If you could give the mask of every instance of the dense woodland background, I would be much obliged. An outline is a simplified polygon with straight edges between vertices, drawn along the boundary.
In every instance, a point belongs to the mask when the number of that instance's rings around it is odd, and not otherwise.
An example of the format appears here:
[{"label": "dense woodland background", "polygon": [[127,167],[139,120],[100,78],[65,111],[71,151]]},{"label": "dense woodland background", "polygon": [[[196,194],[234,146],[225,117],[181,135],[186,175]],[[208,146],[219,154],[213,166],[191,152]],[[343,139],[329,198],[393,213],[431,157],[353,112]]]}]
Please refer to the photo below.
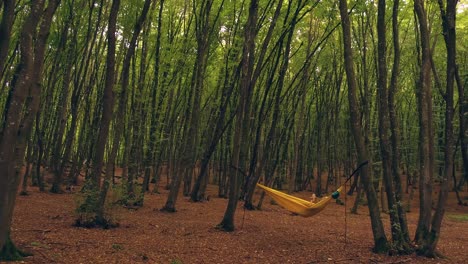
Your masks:
[{"label": "dense woodland background", "polygon": [[[83,186],[75,225],[113,227],[107,211],[109,193],[120,193],[119,203],[131,207],[143,206],[145,191],[158,192],[158,185],[163,179],[169,191],[163,211],[175,212],[178,192],[195,202],[205,201],[207,184],[217,184],[219,197],[229,197],[225,214],[219,225],[220,230],[233,231],[237,203],[241,199],[246,209],[260,208],[263,199],[254,204],[252,197],[258,181],[290,193],[310,189],[318,196],[333,192],[360,162],[368,160],[369,164],[352,182],[350,191],[368,201],[376,252],[410,253],[416,247],[421,254],[434,257],[448,191],[462,190],[468,179],[468,103],[465,88],[468,84],[468,3],[464,1],[397,1],[291,1],[256,0],[246,1],[216,0],[111,0],[2,0],[0,4],[1,16],[0,35],[0,155],[0,245],[3,257],[19,255],[9,238],[15,198],[22,181],[22,194],[26,194],[29,184],[54,193]],[[415,238],[410,239],[405,217],[405,200],[420,194],[420,218]],[[388,211],[392,222],[391,239],[384,235],[379,211]],[[52,179],[43,177],[52,172]]]}]

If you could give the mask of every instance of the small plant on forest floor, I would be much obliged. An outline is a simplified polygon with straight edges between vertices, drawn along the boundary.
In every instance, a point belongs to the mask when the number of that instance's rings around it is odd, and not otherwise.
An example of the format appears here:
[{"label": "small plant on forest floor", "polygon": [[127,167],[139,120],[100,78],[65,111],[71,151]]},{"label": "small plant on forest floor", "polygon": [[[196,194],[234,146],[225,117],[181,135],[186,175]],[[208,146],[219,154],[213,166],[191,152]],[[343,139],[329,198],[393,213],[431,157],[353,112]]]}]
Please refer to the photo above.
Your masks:
[{"label": "small plant on forest floor", "polygon": [[119,244],[112,244],[112,249],[117,250],[122,250],[123,249],[123,245]]},{"label": "small plant on forest floor", "polygon": [[119,226],[116,215],[116,208],[110,203],[106,203],[104,206],[104,211],[102,217],[98,217],[99,203],[99,189],[94,187],[84,186],[82,191],[76,194],[76,208],[75,212],[76,218],[74,226],[88,228],[101,227],[105,229],[114,228]]},{"label": "small plant on forest floor", "polygon": [[127,189],[127,182],[123,180],[122,184],[114,186],[111,193],[111,197],[109,199],[110,202],[114,204],[118,204],[131,209],[137,209],[143,206],[144,194],[142,191],[142,186],[137,184],[133,186],[133,192],[129,193]]},{"label": "small plant on forest floor", "polygon": [[49,249],[50,247],[48,245],[40,243],[41,242],[34,241],[30,243],[31,246],[45,248],[45,249]]},{"label": "small plant on forest floor", "polygon": [[448,218],[455,221],[460,222],[468,222],[468,214],[459,214],[461,215],[455,214],[454,214],[447,215]]}]

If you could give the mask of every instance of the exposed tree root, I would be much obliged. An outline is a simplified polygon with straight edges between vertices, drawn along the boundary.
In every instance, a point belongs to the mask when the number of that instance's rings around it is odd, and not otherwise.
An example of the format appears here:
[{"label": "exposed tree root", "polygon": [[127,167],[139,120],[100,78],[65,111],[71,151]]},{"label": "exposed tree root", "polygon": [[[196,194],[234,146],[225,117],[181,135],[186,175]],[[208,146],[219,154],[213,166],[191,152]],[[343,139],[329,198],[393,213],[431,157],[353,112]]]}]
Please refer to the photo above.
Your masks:
[{"label": "exposed tree root", "polygon": [[175,213],[176,211],[176,209],[172,207],[169,207],[165,206],[159,210],[162,212]]},{"label": "exposed tree root", "polygon": [[216,227],[216,229],[221,230],[227,232],[233,232],[235,230],[234,225],[230,224],[227,224],[223,222],[219,224]]}]

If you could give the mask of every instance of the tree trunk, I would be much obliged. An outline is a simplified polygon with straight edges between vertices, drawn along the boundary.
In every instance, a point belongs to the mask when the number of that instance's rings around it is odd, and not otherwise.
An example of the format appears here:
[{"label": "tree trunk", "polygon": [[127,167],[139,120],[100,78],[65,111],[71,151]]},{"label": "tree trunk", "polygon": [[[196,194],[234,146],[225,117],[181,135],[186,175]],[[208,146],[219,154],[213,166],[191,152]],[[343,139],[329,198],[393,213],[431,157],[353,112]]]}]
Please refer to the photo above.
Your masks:
[{"label": "tree trunk", "polygon": [[240,181],[243,174],[238,170],[244,167],[246,148],[246,138],[248,131],[248,125],[250,117],[250,111],[251,95],[254,89],[251,85],[254,60],[255,43],[257,20],[259,0],[251,0],[250,2],[247,22],[244,29],[244,41],[241,64],[242,66],[241,74],[240,95],[236,112],[236,124],[234,134],[234,138],[231,165],[235,170],[231,169],[229,177],[229,201],[222,221],[217,227],[225,231],[234,231],[235,227],[234,222],[234,218],[237,207],[237,203],[239,198]]},{"label": "tree trunk", "polygon": [[[29,13],[24,23],[20,37],[21,45],[21,57],[20,62],[16,70],[16,78],[12,81],[11,98],[6,106],[5,116],[6,124],[0,136],[0,171],[2,175],[0,181],[0,259],[5,259],[9,258],[10,254],[15,254],[16,250],[10,250],[12,246],[9,236],[15,202],[20,179],[20,172],[23,162],[26,143],[29,138],[32,128],[32,124],[38,110],[41,90],[40,83],[44,58],[45,45],[51,25],[52,18],[61,0],[50,1],[46,9],[43,13],[44,1],[38,0],[30,4]],[[23,109],[23,106],[27,107],[27,114],[20,120],[21,113]],[[40,21],[39,31],[37,32],[38,21]],[[34,39],[37,41],[33,44]]]},{"label": "tree trunk", "polygon": [[63,140],[63,136],[65,129],[67,119],[66,118],[68,100],[73,63],[71,63],[74,49],[74,42],[70,44],[68,41],[68,35],[70,20],[73,20],[73,11],[70,11],[70,14],[63,29],[60,41],[60,48],[59,52],[63,52],[64,47],[69,47],[66,50],[65,62],[67,65],[65,69],[62,85],[62,91],[59,97],[59,105],[57,110],[58,114],[58,123],[55,134],[55,145],[53,149],[53,155],[52,168],[54,168],[54,178],[52,186],[50,190],[53,193],[59,193],[63,192],[61,187],[64,170],[66,162],[63,158],[62,154]]},{"label": "tree trunk", "polygon": [[[104,156],[105,147],[107,142],[109,131],[110,123],[112,119],[114,102],[113,92],[115,77],[115,61],[116,39],[116,25],[117,17],[120,5],[120,0],[113,0],[108,21],[107,40],[108,44],[107,51],[105,77],[105,82],[102,101],[102,108],[100,124],[95,148],[93,151],[93,165],[90,177],[87,179],[89,191],[86,195],[91,196],[99,196],[89,199],[85,199],[84,203],[87,207],[91,207],[96,215],[93,223],[82,223],[77,219],[77,224],[93,224],[104,226],[108,226],[109,222],[105,217],[99,205],[103,198],[99,193]],[[103,189],[107,188],[106,183]],[[98,202],[94,201],[98,198]]]},{"label": "tree trunk", "polygon": [[446,86],[445,99],[446,103],[445,118],[445,165],[444,173],[441,180],[440,189],[436,210],[433,217],[430,230],[424,238],[424,241],[419,251],[419,253],[429,257],[437,257],[436,247],[440,236],[441,226],[445,211],[445,205],[447,200],[449,188],[448,183],[448,179],[453,173],[454,142],[453,127],[454,105],[454,86],[456,66],[456,28],[455,24],[457,0],[448,0],[445,8],[442,0],[438,0],[442,19],[442,27],[447,51],[446,76]]},{"label": "tree trunk", "polygon": [[[390,128],[389,99],[387,85],[387,79],[386,44],[386,36],[385,15],[386,5],[385,0],[378,0],[378,7],[377,29],[378,37],[378,83],[377,88],[378,100],[379,134],[383,174],[383,180],[387,197],[387,202],[390,216],[392,237],[394,249],[400,253],[411,252],[408,250],[409,246],[405,240],[400,223],[399,207],[395,198],[392,176],[396,173],[392,171],[392,156],[389,132],[391,127]],[[395,147],[394,151],[398,151]]]},{"label": "tree trunk", "polygon": [[390,120],[391,142],[392,151],[391,164],[393,180],[395,187],[395,197],[401,231],[405,243],[405,247],[408,247],[410,240],[405,210],[403,202],[403,193],[401,181],[401,175],[399,167],[400,161],[400,128],[395,107],[395,95],[398,89],[398,79],[400,68],[400,54],[398,14],[399,12],[399,0],[393,0],[392,26],[393,44],[394,57],[391,77],[388,94],[389,120]]},{"label": "tree trunk", "polygon": [[[362,163],[368,159],[368,155],[362,134],[362,128],[359,119],[360,114],[356,94],[357,85],[354,71],[353,58],[351,44],[350,22],[346,0],[340,0],[339,3],[343,34],[344,46],[344,57],[348,86],[348,96],[350,112],[351,128],[357,151],[358,159],[358,163]],[[384,231],[382,222],[380,218],[380,214],[377,197],[375,190],[372,184],[372,179],[369,179],[368,170],[370,166],[363,169],[361,173],[361,179],[365,189],[368,203],[374,240],[374,252],[387,252],[389,245]]]},{"label": "tree trunk", "polygon": [[113,114],[114,98],[114,93],[113,91],[115,79],[115,69],[116,31],[116,22],[121,0],[113,0],[108,23],[107,38],[108,43],[107,50],[105,80],[104,90],[102,100],[102,110],[101,117],[97,139],[93,157],[93,166],[90,179],[92,184],[99,189],[104,158],[104,153],[109,133],[109,129]]},{"label": "tree trunk", "polygon": [[44,174],[41,169],[42,168],[44,152],[44,134],[43,130],[41,130],[39,125],[40,123],[40,112],[37,112],[36,115],[35,121],[36,125],[35,125],[37,144],[37,155],[35,163],[35,176],[36,174],[39,190],[40,192],[44,192],[45,190]]},{"label": "tree trunk", "polygon": [[126,108],[128,100],[128,92],[130,68],[130,64],[135,52],[137,40],[147,16],[151,4],[151,0],[145,0],[145,2],[141,13],[133,28],[133,33],[123,62],[121,78],[122,82],[121,87],[121,92],[117,109],[117,113],[114,125],[114,136],[110,153],[108,157],[106,168],[106,174],[103,186],[101,192],[97,210],[97,215],[98,219],[103,219],[104,216],[105,202],[109,186],[112,179],[117,153],[119,147],[126,115]]},{"label": "tree trunk", "polygon": [[162,209],[163,211],[174,212],[181,181],[182,175],[184,175],[186,187],[184,187],[184,195],[189,195],[194,166],[196,163],[196,151],[199,139],[198,140],[200,114],[200,107],[203,90],[203,84],[207,66],[207,62],[210,50],[212,27],[210,18],[213,1],[211,0],[201,1],[200,6],[194,6],[195,20],[195,31],[197,43],[197,55],[193,70],[191,82],[191,90],[189,91],[188,102],[185,111],[185,116],[188,127],[183,130],[182,141],[183,145],[181,146],[179,160],[169,194],[165,205]]},{"label": "tree trunk", "polygon": [[428,235],[430,224],[432,205],[432,191],[433,169],[433,152],[431,155],[431,135],[433,135],[430,123],[432,119],[432,113],[430,110],[432,107],[432,99],[430,94],[431,84],[431,70],[429,36],[426,13],[423,0],[414,0],[414,9],[418,19],[419,27],[421,50],[422,54],[419,79],[417,83],[417,92],[419,116],[419,141],[420,145],[419,149],[420,169],[419,191],[420,203],[420,213],[415,238],[416,243],[423,244],[424,238]]},{"label": "tree trunk", "polygon": [[[103,5],[100,5],[97,21],[96,21],[94,32],[92,26],[93,22],[92,19],[92,15],[95,5],[95,0],[90,3],[90,9],[87,22],[88,24],[85,41],[87,49],[84,50],[81,60],[79,60],[79,65],[80,65],[73,81],[73,88],[71,96],[70,109],[71,120],[64,145],[65,145],[60,168],[61,174],[63,174],[68,161],[72,153],[72,148],[78,125],[78,112],[81,101],[81,95],[86,79],[88,79],[82,76],[88,76],[88,72],[90,68],[92,52],[95,48],[99,25],[101,24]],[[83,156],[80,153],[85,144],[81,144],[78,148],[77,153],[74,158],[74,161],[71,167],[68,178],[72,184],[76,185],[79,172],[81,171],[82,159],[78,156]],[[79,136],[83,137],[85,127],[83,125]],[[99,54],[100,50],[98,45],[97,53]],[[94,76],[93,72],[91,72],[90,76]]]},{"label": "tree trunk", "polygon": [[[164,4],[164,0],[160,0],[159,5],[159,10],[158,14],[156,39],[155,48],[154,76],[152,81],[151,104],[151,118],[149,126],[150,126],[150,137],[149,144],[146,156],[147,160],[145,165],[153,165],[153,169],[154,175],[157,175],[158,169],[159,164],[154,164],[156,156],[156,150],[158,145],[157,134],[157,124],[160,110],[157,106],[156,102],[157,96],[156,96],[159,89],[161,87],[159,83],[160,67],[160,58],[162,27],[162,15]],[[161,103],[164,97],[160,94],[160,101]]]},{"label": "tree trunk", "polygon": [[[225,122],[226,117],[227,107],[234,89],[234,84],[229,85],[229,70],[228,66],[230,57],[226,56],[225,78],[223,87],[222,96],[217,117],[217,121],[214,127],[214,131],[212,135],[211,140],[208,144],[208,146],[203,153],[200,167],[200,171],[191,193],[191,200],[195,202],[203,200],[206,188],[206,184],[203,184],[207,175],[207,171],[209,163],[211,157],[215,151],[217,146],[223,135],[228,126]],[[231,118],[228,123],[229,125],[233,119]],[[238,71],[236,71],[237,76]]]},{"label": "tree trunk", "polygon": [[[274,74],[271,74],[268,78],[263,97],[259,109],[258,114],[255,137],[253,145],[248,174],[246,178],[243,190],[243,197],[245,201],[244,208],[251,210],[253,210],[252,199],[256,184],[264,169],[265,160],[267,155],[270,154],[268,150],[269,146],[267,143],[263,153],[268,153],[263,158],[258,167],[260,167],[256,171],[260,143],[262,135],[262,128],[265,123],[265,110],[269,93],[272,89],[272,85]],[[278,1],[274,14],[272,18],[266,35],[262,43],[261,50],[259,51],[257,65],[253,73],[251,84],[253,88],[260,75],[264,62],[267,51],[269,45],[281,11],[283,3],[282,1]],[[276,69],[279,63],[279,57],[278,55],[274,65],[272,72]]]},{"label": "tree trunk", "polygon": [[32,164],[33,164],[32,160],[34,147],[34,143],[33,138],[35,137],[31,137],[31,139],[29,140],[26,157],[26,169],[23,178],[22,185],[22,189],[20,193],[20,195],[28,195],[27,189],[28,185],[28,179],[31,175],[31,172],[33,168]]},{"label": "tree trunk", "polygon": [[11,34],[13,24],[14,20],[16,0],[3,0],[4,6],[3,5],[2,19],[0,23],[0,80],[3,80],[3,75],[5,64],[8,54],[10,44]]}]

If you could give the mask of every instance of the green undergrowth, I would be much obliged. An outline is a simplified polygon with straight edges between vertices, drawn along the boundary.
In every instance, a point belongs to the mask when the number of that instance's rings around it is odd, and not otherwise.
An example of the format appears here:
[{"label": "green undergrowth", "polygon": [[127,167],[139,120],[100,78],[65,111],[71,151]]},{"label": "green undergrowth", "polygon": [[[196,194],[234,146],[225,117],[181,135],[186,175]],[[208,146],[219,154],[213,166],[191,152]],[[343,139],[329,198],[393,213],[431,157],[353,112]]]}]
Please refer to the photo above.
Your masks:
[{"label": "green undergrowth", "polygon": [[127,190],[127,184],[125,181],[120,184],[113,187],[110,193],[109,202],[115,204],[121,205],[125,207],[135,208],[135,209],[143,206],[144,194],[142,190],[142,186],[137,184],[133,185],[133,192],[129,193]]},{"label": "green undergrowth", "polygon": [[1,250],[0,253],[0,262],[3,261],[20,261],[25,257],[30,256],[33,254],[26,252],[25,252],[17,248],[11,240],[9,236],[8,236],[5,244]]},{"label": "green undergrowth", "polygon": [[75,197],[75,202],[76,206],[75,213],[75,221],[74,226],[81,227],[90,228],[101,227],[105,229],[114,228],[119,226],[117,206],[114,199],[112,195],[111,196],[112,191],[109,192],[104,207],[104,212],[101,218],[98,213],[99,207],[99,189],[91,187],[83,188],[82,191],[77,193]]},{"label": "green undergrowth", "polygon": [[448,217],[448,218],[455,221],[460,222],[468,222],[468,214],[450,214],[446,216]]}]

